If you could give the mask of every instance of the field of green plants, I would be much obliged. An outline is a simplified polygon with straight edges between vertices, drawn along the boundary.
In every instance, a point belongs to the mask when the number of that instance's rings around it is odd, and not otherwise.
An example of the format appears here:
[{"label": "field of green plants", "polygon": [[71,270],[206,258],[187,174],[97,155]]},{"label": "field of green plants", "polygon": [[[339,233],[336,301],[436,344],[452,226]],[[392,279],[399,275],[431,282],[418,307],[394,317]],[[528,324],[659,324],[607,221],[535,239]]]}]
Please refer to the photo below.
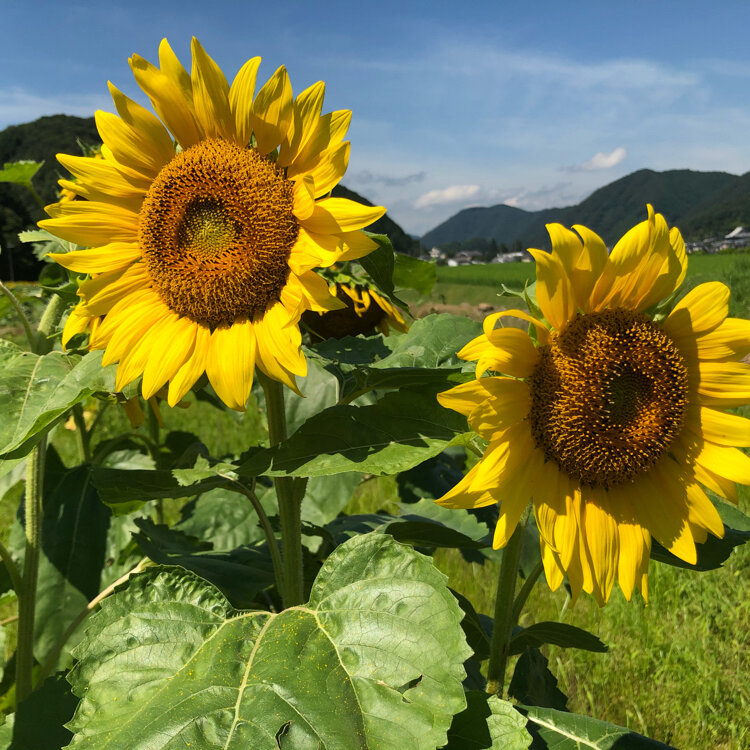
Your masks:
[{"label": "field of green plants", "polygon": [[[521,626],[544,620],[560,621],[581,627],[598,635],[611,649],[605,654],[547,646],[543,648],[571,710],[620,724],[678,748],[708,748],[739,750],[750,745],[747,717],[750,712],[750,634],[746,625],[750,617],[750,545],[737,549],[722,569],[698,574],[653,562],[650,569],[648,606],[637,596],[628,604],[617,590],[605,607],[599,608],[591,597],[582,596],[573,608],[568,606],[564,589],[551,593],[542,578],[532,592]],[[265,419],[252,397],[245,414],[218,410],[190,395],[188,409],[161,409],[166,431],[198,432],[213,456],[235,454],[267,438]],[[432,295],[433,301],[512,304],[512,299],[496,299],[502,284],[518,288],[534,274],[532,263],[438,268],[438,281]],[[750,308],[750,255],[691,256],[687,287],[711,279],[723,280],[732,290],[731,315],[747,315]],[[435,561],[449,577],[451,586],[472,600],[478,612],[491,614],[497,577],[495,563],[468,563],[456,549],[438,550]],[[361,484],[347,510],[351,512],[398,511],[396,484],[394,478],[371,478]],[[52,443],[64,462],[75,463],[79,451],[75,431],[61,424],[53,432]],[[101,437],[130,431],[124,410],[111,405],[101,415]],[[5,537],[15,515],[18,497],[9,492],[0,507],[0,526]],[[5,338],[22,337],[22,330],[14,330],[12,311],[0,309],[0,328]],[[184,500],[165,502],[162,512],[167,520],[177,519]],[[41,312],[31,286],[24,304],[33,317]],[[92,399],[85,407],[91,411],[85,418],[95,418],[102,404]],[[740,490],[740,508],[750,512],[750,493]],[[10,606],[0,610],[0,618],[12,619]]]}]

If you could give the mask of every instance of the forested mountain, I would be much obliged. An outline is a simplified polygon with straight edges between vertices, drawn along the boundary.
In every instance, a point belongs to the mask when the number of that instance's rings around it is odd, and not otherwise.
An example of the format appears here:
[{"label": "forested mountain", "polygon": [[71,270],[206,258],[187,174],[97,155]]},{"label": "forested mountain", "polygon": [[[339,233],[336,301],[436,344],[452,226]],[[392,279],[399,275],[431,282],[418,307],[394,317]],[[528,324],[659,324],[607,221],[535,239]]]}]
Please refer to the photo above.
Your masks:
[{"label": "forested mountain", "polygon": [[565,225],[582,224],[596,231],[611,246],[622,234],[646,216],[646,203],[651,203],[657,211],[665,215],[670,225],[677,225],[688,240],[726,234],[738,225],[750,226],[750,173],[738,176],[722,172],[700,172],[688,170],[675,170],[660,172],[644,169],[633,173],[597,190],[579,204],[569,207],[527,211],[505,205],[465,209],[425,234],[421,241],[425,248],[465,242],[473,238],[482,238],[511,246],[519,243],[526,247],[549,247],[549,239],[545,227],[545,223],[558,222]]},{"label": "forested mountain", "polygon": [[[9,127],[0,132],[0,165],[19,160],[43,161],[44,165],[32,180],[35,188],[45,204],[55,202],[57,195],[57,180],[67,173],[54,157],[58,153],[82,154],[81,143],[92,147],[100,142],[93,118],[81,118],[64,115],[56,115],[41,118],[33,122]],[[0,183],[0,279],[32,280],[37,278],[40,264],[29,249],[17,240],[18,232],[32,227],[45,215],[31,194],[21,186]],[[370,231],[387,234],[398,252],[416,254],[420,245],[386,215],[370,227]],[[333,195],[349,197],[370,205],[368,200],[338,185]]]}]

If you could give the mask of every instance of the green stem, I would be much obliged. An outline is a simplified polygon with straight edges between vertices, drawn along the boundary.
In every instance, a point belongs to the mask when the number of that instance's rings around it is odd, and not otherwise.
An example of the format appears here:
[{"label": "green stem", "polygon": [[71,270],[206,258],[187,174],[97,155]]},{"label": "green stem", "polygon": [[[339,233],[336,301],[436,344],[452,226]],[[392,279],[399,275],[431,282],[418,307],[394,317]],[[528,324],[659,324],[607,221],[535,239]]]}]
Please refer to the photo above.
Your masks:
[{"label": "green stem", "polygon": [[[300,485],[293,477],[275,477],[274,482],[278,501],[282,544],[283,584],[281,592],[282,601],[285,608],[303,603],[303,574],[301,532],[301,499],[299,491]],[[274,446],[286,440],[287,432],[283,385],[279,382],[259,373],[259,378],[265,395],[270,444]]]},{"label": "green stem", "polygon": [[79,443],[79,447],[82,463],[87,463],[91,460],[90,449],[90,433],[86,426],[84,415],[84,410],[80,403],[73,406],[72,411]]},{"label": "green stem", "polygon": [[534,586],[544,569],[541,559],[526,578],[522,587],[516,596],[513,606],[512,617],[513,624],[517,624],[524,606]]},{"label": "green stem", "polygon": [[32,673],[34,661],[33,650],[36,596],[41,539],[42,513],[42,497],[44,466],[47,439],[46,434],[27,459],[27,475],[25,493],[25,523],[26,545],[21,589],[18,593],[19,603],[19,611],[16,674],[16,699],[18,704],[29,695],[32,689]]},{"label": "green stem", "polygon": [[0,280],[0,293],[4,294],[9,300],[16,311],[22,323],[29,346],[32,351],[36,349],[36,334],[33,330],[29,321],[20,303],[13,293]]},{"label": "green stem", "polygon": [[241,483],[228,477],[224,477],[229,480],[228,489],[243,495],[249,499],[258,517],[267,541],[272,561],[277,589],[281,592],[284,588],[284,570],[280,550],[272,527],[270,521],[261,504],[257,496],[252,490]]},{"label": "green stem", "polygon": [[143,570],[148,561],[145,557],[136,566],[103,590],[93,599],[86,606],[69,625],[59,639],[45,661],[41,669],[36,682],[38,688],[52,672],[58,661],[61,652],[65,644],[92,610],[105,598],[113,592],[115,588],[126,581],[134,574]]},{"label": "green stem", "polygon": [[504,550],[499,573],[495,605],[493,634],[490,646],[490,656],[487,677],[487,692],[503,697],[506,670],[509,654],[509,645],[514,623],[514,598],[526,522],[520,521],[517,526]]}]

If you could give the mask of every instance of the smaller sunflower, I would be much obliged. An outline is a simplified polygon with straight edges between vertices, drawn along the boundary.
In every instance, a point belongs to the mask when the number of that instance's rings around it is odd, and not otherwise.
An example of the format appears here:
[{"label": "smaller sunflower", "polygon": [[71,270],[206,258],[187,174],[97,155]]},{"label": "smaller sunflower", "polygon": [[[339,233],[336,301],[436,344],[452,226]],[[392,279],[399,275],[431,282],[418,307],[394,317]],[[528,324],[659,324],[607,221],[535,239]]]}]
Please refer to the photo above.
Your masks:
[{"label": "smaller sunflower", "polygon": [[[530,250],[536,261],[538,313],[510,310],[490,315],[484,320],[484,333],[461,349],[459,357],[477,362],[475,380],[439,394],[440,403],[467,416],[472,429],[489,442],[483,457],[454,488],[436,501],[444,506],[470,508],[500,504],[493,547],[505,547],[531,499],[539,532],[544,569],[552,590],[567,576],[574,599],[583,588],[603,604],[609,598],[615,579],[628,600],[636,587],[647,597],[647,573],[652,539],[656,539],[675,556],[693,565],[697,559],[696,544],[725,534],[721,519],[705,489],[736,503],[736,483],[750,485],[750,458],[739,448],[750,446],[750,421],[726,410],[750,403],[750,366],[743,359],[750,351],[750,321],[728,317],[729,289],[719,282],[701,283],[670,309],[670,302],[686,275],[687,257],[681,235],[648,205],[648,219],[630,230],[609,253],[602,239],[584,226],[548,225],[553,252]],[[531,324],[532,336],[517,327],[495,327],[509,315]]]},{"label": "smaller sunflower", "polygon": [[329,291],[345,304],[345,308],[319,313],[309,312],[303,313],[302,321],[316,340],[324,340],[328,338],[342,338],[346,336],[371,335],[376,332],[388,335],[393,330],[405,333],[409,327],[400,311],[366,282],[360,279],[346,279],[330,283]]}]

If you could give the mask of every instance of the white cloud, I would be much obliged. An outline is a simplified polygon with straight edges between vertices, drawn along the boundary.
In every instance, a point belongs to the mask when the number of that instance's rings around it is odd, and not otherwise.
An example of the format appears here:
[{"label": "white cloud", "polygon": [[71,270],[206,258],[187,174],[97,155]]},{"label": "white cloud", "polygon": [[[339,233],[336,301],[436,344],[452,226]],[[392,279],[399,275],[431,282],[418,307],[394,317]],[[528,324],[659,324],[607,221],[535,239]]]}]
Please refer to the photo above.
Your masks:
[{"label": "white cloud", "polygon": [[589,160],[580,165],[582,170],[591,171],[612,168],[624,160],[627,154],[626,148],[618,147],[609,153],[599,152]]},{"label": "white cloud", "polygon": [[480,185],[454,185],[443,189],[432,190],[418,197],[414,204],[414,208],[421,209],[437,205],[448,204],[463,201],[476,196],[480,191]]}]

